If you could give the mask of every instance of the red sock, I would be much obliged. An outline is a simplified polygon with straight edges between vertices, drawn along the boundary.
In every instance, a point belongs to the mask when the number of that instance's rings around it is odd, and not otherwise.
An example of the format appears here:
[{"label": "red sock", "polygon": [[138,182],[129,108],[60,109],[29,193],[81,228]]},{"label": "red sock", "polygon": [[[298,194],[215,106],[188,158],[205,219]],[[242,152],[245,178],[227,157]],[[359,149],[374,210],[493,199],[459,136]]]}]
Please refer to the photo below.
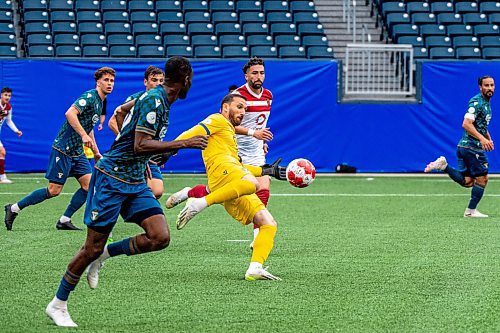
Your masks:
[{"label": "red sock", "polygon": [[0,159],[0,175],[4,174],[5,172],[5,161],[4,159]]},{"label": "red sock", "polygon": [[198,185],[189,190],[188,193],[188,197],[193,198],[200,198],[204,197],[209,194],[206,188],[206,185]]},{"label": "red sock", "polygon": [[256,192],[256,194],[264,205],[267,207],[268,202],[270,195],[270,194],[269,190],[265,189],[264,190],[260,190]]}]

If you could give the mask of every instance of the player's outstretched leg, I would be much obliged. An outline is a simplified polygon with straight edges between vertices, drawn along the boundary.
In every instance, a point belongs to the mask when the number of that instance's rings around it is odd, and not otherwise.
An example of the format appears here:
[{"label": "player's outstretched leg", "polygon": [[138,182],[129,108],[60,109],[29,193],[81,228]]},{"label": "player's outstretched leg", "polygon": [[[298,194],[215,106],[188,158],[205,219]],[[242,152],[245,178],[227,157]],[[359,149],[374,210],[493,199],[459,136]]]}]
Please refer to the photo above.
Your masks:
[{"label": "player's outstretched leg", "polygon": [[464,213],[464,217],[479,218],[486,218],[489,216],[482,213],[477,210],[477,206],[482,198],[484,193],[485,187],[488,180],[487,176],[482,176],[477,179],[472,187],[471,194],[471,198],[468,207]]},{"label": "player's outstretched leg", "polygon": [[14,221],[18,214],[13,212],[11,208],[12,206],[12,204],[8,204],[4,206],[5,212],[5,216],[4,221],[6,228],[8,231],[12,230],[12,226]]},{"label": "player's outstretched leg", "polygon": [[79,188],[73,195],[69,204],[65,212],[56,223],[56,229],[61,230],[83,230],[79,228],[72,224],[71,218],[76,211],[82,207],[86,200],[88,192],[82,188]]},{"label": "player's outstretched leg", "polygon": [[166,209],[170,209],[174,207],[183,202],[189,198],[188,193],[191,189],[190,187],[185,187],[179,191],[174,193],[167,199],[166,204]]}]

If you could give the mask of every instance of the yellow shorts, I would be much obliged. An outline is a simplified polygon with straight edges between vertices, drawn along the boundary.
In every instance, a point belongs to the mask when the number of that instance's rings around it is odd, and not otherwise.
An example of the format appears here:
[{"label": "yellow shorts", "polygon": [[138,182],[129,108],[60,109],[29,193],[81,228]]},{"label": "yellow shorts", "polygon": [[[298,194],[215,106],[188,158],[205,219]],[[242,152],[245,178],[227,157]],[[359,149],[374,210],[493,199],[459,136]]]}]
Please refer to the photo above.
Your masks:
[{"label": "yellow shorts", "polygon": [[247,175],[252,175],[249,171],[240,164],[236,163],[226,162],[227,163],[222,163],[213,168],[207,169],[208,186],[211,191],[217,190],[219,188],[231,182],[242,178]]}]

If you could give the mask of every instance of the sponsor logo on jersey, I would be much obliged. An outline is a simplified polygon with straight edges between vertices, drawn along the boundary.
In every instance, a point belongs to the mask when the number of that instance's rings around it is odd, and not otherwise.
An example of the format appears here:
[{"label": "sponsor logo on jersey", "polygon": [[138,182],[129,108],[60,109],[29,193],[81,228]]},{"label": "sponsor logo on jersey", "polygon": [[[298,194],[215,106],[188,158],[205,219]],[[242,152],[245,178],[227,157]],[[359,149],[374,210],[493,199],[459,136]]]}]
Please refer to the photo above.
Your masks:
[{"label": "sponsor logo on jersey", "polygon": [[206,119],[201,122],[208,125],[212,123],[212,119],[208,118],[206,118]]},{"label": "sponsor logo on jersey", "polygon": [[62,178],[63,174],[64,173],[58,173],[58,178]]},{"label": "sponsor logo on jersey", "polygon": [[96,220],[99,214],[97,210],[92,210],[91,213],[91,220],[94,221]]},{"label": "sponsor logo on jersey", "polygon": [[160,99],[155,99],[155,108],[157,108],[162,104]]},{"label": "sponsor logo on jersey", "polygon": [[146,117],[147,122],[152,125],[156,123],[156,112],[149,112]]},{"label": "sponsor logo on jersey", "polygon": [[92,122],[94,126],[97,122],[99,118],[100,117],[96,114],[94,114],[93,118],[92,116]]},{"label": "sponsor logo on jersey", "polygon": [[163,126],[159,134],[160,139],[161,139],[162,141],[165,136],[167,131],[167,127],[165,126]]}]

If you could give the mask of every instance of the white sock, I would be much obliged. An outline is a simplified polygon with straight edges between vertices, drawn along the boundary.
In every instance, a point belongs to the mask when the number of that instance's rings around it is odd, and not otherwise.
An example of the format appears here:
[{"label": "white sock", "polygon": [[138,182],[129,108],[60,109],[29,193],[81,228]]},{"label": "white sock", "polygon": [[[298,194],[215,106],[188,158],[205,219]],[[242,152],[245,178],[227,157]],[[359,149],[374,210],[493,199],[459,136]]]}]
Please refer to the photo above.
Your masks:
[{"label": "white sock", "polygon": [[3,180],[7,178],[5,173],[0,175],[0,180]]},{"label": "white sock", "polygon": [[71,221],[71,220],[70,218],[63,215],[62,215],[60,219],[58,220],[63,223]]},{"label": "white sock", "polygon": [[106,245],[103,251],[103,252],[100,257],[101,261],[103,261],[111,257],[110,256],[108,249],[108,246]]},{"label": "white sock", "polygon": [[52,306],[56,308],[67,308],[67,301],[63,301],[57,298],[57,296],[55,296],[51,302]]},{"label": "white sock", "polygon": [[21,209],[19,207],[17,203],[16,203],[12,205],[11,208],[11,212],[15,213],[19,213]]},{"label": "white sock", "polygon": [[249,266],[248,270],[251,270],[262,269],[262,264],[258,262],[251,262]]},{"label": "white sock", "polygon": [[185,200],[189,197],[188,194],[188,193],[191,188],[190,187],[186,187],[184,188],[180,191],[180,195],[181,195],[183,200]]},{"label": "white sock", "polygon": [[255,240],[257,236],[258,235],[260,230],[259,228],[255,228],[254,230],[253,228],[253,232],[254,238],[253,239]]}]

